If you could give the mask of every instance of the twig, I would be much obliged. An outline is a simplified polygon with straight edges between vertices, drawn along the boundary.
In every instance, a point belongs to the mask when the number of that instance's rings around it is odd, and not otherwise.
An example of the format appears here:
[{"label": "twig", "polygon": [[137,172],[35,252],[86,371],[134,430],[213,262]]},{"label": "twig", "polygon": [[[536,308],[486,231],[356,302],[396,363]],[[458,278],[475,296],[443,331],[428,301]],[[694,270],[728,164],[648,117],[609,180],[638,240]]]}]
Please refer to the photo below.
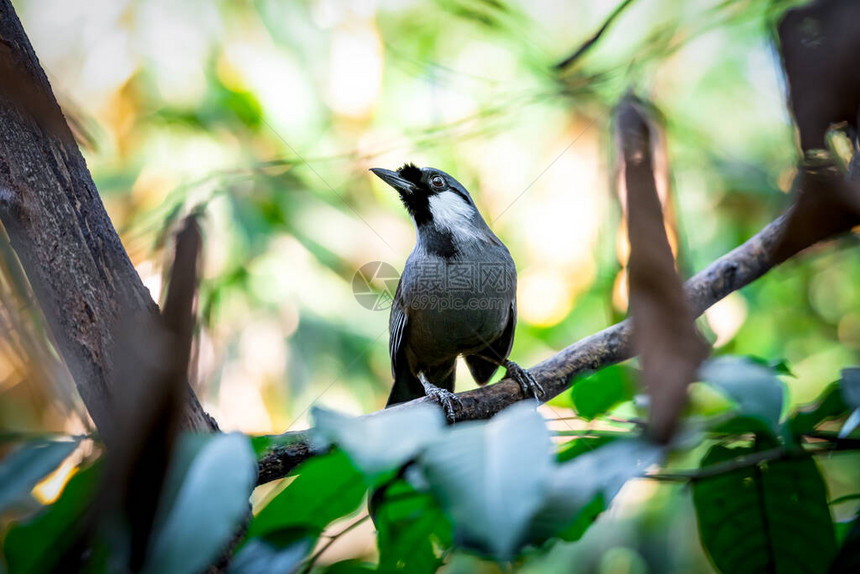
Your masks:
[{"label": "twig", "polygon": [[689,481],[707,478],[740,469],[758,465],[763,462],[779,459],[790,455],[788,451],[779,447],[736,458],[725,462],[687,471],[678,471],[674,473],[657,473],[643,476],[644,478],[661,481]]},{"label": "twig", "polygon": [[853,501],[860,500],[860,493],[853,493],[838,497],[830,501],[829,504],[831,506]]},{"label": "twig", "polygon": [[319,558],[325,552],[342,536],[355,528],[370,518],[370,514],[365,514],[353,522],[337,533],[331,536],[329,540],[315,553],[311,557],[307,559],[300,571],[301,574],[306,574],[311,571],[312,567]]},{"label": "twig", "polygon": [[633,436],[631,431],[616,431],[608,430],[586,429],[584,430],[568,430],[554,431],[552,435],[562,437],[580,437],[589,438],[612,437],[618,437]]},{"label": "twig", "polygon": [[[834,444],[810,445],[817,447],[812,450],[787,450],[783,447],[779,447],[746,455],[721,463],[697,469],[679,471],[672,473],[657,473],[643,476],[652,480],[676,482],[693,481],[712,477],[739,469],[755,466],[768,461],[793,459],[850,449]],[[849,450],[857,450],[857,446]]]},{"label": "twig", "polygon": [[617,17],[631,4],[633,0],[624,0],[612,11],[598,30],[573,53],[562,61],[555,65],[556,70],[562,70],[568,67],[576,61],[598,41]]}]

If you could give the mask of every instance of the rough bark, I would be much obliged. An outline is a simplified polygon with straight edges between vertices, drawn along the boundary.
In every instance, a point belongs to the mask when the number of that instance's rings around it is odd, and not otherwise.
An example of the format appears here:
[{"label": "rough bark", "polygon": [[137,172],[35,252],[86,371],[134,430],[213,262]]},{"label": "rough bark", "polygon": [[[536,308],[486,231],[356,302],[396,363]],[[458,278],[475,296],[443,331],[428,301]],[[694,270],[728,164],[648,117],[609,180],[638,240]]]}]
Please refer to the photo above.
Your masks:
[{"label": "rough bark", "polygon": [[[86,165],[21,24],[9,0],[0,0],[0,217],[50,327],[58,351],[63,358],[97,427],[107,423],[111,410],[111,357],[115,342],[112,335],[117,318],[159,313],[158,309],[130,261],[102,203]],[[214,429],[214,422],[203,410],[189,386],[186,427],[197,429]]]}]

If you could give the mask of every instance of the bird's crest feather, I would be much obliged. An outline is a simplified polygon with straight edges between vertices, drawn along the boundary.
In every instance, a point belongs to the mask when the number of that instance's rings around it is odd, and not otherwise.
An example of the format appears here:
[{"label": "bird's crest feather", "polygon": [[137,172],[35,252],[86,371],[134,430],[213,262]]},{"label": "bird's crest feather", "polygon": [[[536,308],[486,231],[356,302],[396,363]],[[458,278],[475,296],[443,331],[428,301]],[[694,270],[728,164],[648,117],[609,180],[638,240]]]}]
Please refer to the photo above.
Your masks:
[{"label": "bird's crest feather", "polygon": [[400,168],[398,170],[399,175],[404,179],[413,183],[416,184],[420,183],[422,173],[420,169],[412,163],[406,163]]}]

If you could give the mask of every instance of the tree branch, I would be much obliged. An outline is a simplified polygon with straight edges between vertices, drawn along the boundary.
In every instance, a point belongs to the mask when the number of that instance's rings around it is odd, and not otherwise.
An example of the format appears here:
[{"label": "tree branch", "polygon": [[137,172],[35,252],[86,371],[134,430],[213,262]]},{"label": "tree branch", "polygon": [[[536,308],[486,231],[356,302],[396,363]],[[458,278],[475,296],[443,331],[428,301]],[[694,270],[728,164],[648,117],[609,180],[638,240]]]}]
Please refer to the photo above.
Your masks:
[{"label": "tree branch", "polygon": [[[786,225],[789,212],[776,219],[743,244],[714,262],[685,283],[685,292],[693,313],[697,316],[731,293],[753,282],[774,267],[772,256],[774,248]],[[568,388],[572,378],[634,357],[631,322],[627,319],[571,345],[530,369],[550,397],[556,396]],[[457,394],[463,406],[455,412],[457,421],[488,419],[508,406],[525,398],[518,383],[509,378],[488,386]],[[280,435],[290,446],[275,448],[261,458],[258,480],[260,484],[285,476],[301,462],[319,453],[313,449],[308,439],[307,430]],[[392,409],[407,409],[424,402],[435,404],[431,399],[425,397],[392,407]],[[376,416],[381,411],[364,416]]]}]

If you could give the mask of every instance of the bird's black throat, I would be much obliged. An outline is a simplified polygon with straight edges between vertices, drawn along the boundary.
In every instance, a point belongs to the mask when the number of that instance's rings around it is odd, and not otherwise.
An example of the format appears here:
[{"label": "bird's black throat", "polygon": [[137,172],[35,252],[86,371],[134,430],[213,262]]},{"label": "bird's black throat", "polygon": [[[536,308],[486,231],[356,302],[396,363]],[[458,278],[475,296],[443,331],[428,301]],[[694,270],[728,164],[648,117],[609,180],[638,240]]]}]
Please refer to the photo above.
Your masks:
[{"label": "bird's black throat", "polygon": [[421,237],[421,241],[428,253],[447,259],[454,259],[460,254],[451,231],[447,230],[440,230],[433,225],[432,221],[423,224],[419,224],[415,221],[418,228],[418,233]]}]

